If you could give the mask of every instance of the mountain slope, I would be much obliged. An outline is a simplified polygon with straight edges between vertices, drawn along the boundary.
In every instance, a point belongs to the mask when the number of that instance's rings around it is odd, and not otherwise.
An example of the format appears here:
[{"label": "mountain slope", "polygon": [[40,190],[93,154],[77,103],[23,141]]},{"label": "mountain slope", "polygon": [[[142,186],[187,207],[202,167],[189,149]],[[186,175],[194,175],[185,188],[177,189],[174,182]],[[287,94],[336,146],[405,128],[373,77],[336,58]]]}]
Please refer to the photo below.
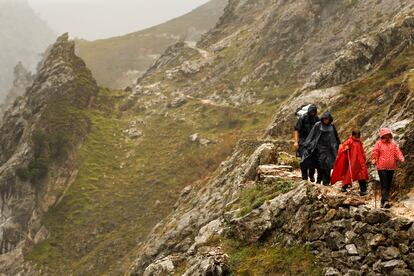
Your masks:
[{"label": "mountain slope", "polygon": [[[256,178],[257,165],[272,163],[269,152],[290,148],[276,139],[285,139],[291,135],[297,107],[314,102],[322,109],[332,110],[343,140],[349,135],[349,129],[356,126],[363,129],[368,152],[378,135],[378,128],[389,125],[398,135],[397,140],[406,152],[408,163],[412,163],[411,124],[414,118],[411,83],[412,68],[413,4],[409,1],[280,1],[270,4],[266,1],[231,1],[218,25],[203,38],[195,48],[190,45],[178,44],[167,51],[140,80],[131,104],[136,103],[135,108],[143,106],[143,97],[160,96],[159,86],[166,100],[178,90],[184,95],[207,100],[214,104],[243,106],[247,104],[260,106],[260,110],[269,113],[271,96],[278,109],[266,133],[268,141],[251,142],[254,146],[248,150],[239,147],[208,182],[202,186],[194,185],[190,192],[185,191],[171,214],[154,229],[146,242],[137,246],[136,252],[137,258],[128,272],[132,275],[161,275],[166,272],[186,275],[211,273],[222,276],[241,268],[229,266],[225,255],[247,247],[264,246],[263,250],[277,250],[280,240],[288,249],[294,244],[305,244],[301,236],[307,232],[299,226],[315,223],[307,216],[306,208],[314,208],[302,201],[299,190],[282,196],[272,195],[270,201],[266,203],[266,197],[253,198],[247,218],[239,217],[243,194],[270,189]],[[366,255],[359,254],[357,259],[349,255],[317,260],[320,266],[345,273],[353,273],[353,269],[360,268]],[[388,267],[384,255],[376,255],[381,260],[376,268],[369,260],[365,271],[408,273],[404,261],[399,268]],[[412,177],[412,168],[405,167],[398,183],[410,191],[414,185],[400,180]],[[325,193],[312,186],[303,190],[304,194],[316,192],[320,197]],[[297,220],[303,215],[304,220],[297,224],[284,223],[294,215]],[[226,239],[235,239],[240,245],[228,248]],[[337,262],[346,257],[350,258],[348,267],[342,267]],[[246,94],[257,98],[250,103],[241,101]],[[260,230],[260,234],[251,245],[249,237]],[[292,187],[304,185],[293,179]],[[304,209],[289,212],[304,203]],[[255,268],[249,267],[246,273],[253,273]],[[305,196],[305,202],[314,200]],[[279,214],[285,208],[287,215]],[[410,244],[412,238],[403,240]],[[322,225],[328,229],[331,225]],[[161,100],[153,103],[159,105]]]},{"label": "mountain slope", "polygon": [[[398,14],[410,1],[383,1],[375,5],[375,17],[368,8],[377,1],[326,2],[322,1],[300,1],[293,5],[289,0],[270,4],[265,1],[247,2],[243,4],[231,0],[217,26],[204,36],[198,44],[198,49],[186,44],[178,44],[169,50],[146,72],[139,85],[149,87],[159,81],[165,82],[167,89],[163,94],[168,94],[179,88],[180,92],[196,97],[205,98],[219,104],[238,105],[243,102],[249,104],[262,102],[262,110],[280,102],[306,83],[310,75],[326,62],[334,59],[336,54],[350,41],[359,38],[362,34],[374,32],[388,26],[389,20]],[[352,13],[354,20],[348,20]]]},{"label": "mountain slope", "polygon": [[52,42],[56,38],[56,34],[51,30],[49,26],[36,15],[29,5],[26,0],[0,0],[0,64],[2,65],[0,69],[0,102],[3,102],[7,92],[11,88],[13,80],[13,68],[20,62],[31,71],[35,70],[38,63],[41,59],[41,55]]},{"label": "mountain slope", "polygon": [[[291,155],[290,138],[297,108],[310,102],[316,102],[320,109],[332,109],[343,139],[351,125],[363,127],[368,149],[376,137],[376,131],[383,123],[394,127],[400,137],[398,141],[407,153],[408,164],[412,163],[412,45],[412,1],[374,0],[347,1],[313,0],[253,1],[230,1],[216,27],[203,36],[199,43],[181,42],[169,47],[129,91],[114,91],[101,88],[83,113],[90,124],[81,147],[76,153],[79,171],[59,202],[44,215],[41,223],[48,232],[48,238],[25,251],[25,262],[13,267],[18,271],[26,266],[35,267],[44,275],[167,275],[223,275],[227,273],[266,274],[281,272],[287,274],[320,275],[322,270],[352,274],[363,265],[368,272],[391,271],[409,273],[411,263],[403,254],[413,252],[410,228],[413,222],[396,220],[395,208],[389,214],[372,210],[370,201],[362,202],[358,196],[340,195],[329,189],[298,181],[294,172],[284,171],[285,165],[297,166],[297,161]],[[407,165],[398,177],[399,185],[412,178],[412,167]],[[399,247],[400,237],[393,233],[399,229],[404,231],[403,242],[407,247]],[[385,235],[372,247],[365,246],[378,234]],[[267,128],[265,140],[258,139]],[[360,220],[369,214],[369,222]],[[26,275],[37,275],[31,271],[26,270]],[[357,239],[355,234],[368,233]],[[411,190],[410,184],[404,189]]]},{"label": "mountain slope", "polygon": [[93,41],[92,42],[81,40],[77,42],[78,49],[78,53],[85,61],[94,74],[100,84],[112,88],[124,88],[132,85],[138,76],[141,75],[166,48],[180,40],[197,41],[203,33],[207,32],[216,23],[222,12],[228,0],[213,0],[187,14],[154,27],[141,31],[118,37]]}]

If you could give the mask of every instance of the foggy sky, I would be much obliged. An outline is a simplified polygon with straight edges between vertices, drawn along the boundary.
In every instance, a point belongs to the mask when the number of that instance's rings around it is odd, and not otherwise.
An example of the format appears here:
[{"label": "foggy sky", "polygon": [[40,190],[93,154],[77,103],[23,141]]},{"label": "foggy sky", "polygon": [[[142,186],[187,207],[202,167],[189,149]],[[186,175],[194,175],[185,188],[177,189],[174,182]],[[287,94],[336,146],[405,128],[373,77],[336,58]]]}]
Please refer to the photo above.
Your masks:
[{"label": "foggy sky", "polygon": [[186,13],[199,6],[209,1],[207,0],[27,0],[33,8],[56,32],[60,33],[69,32],[71,36],[91,40],[121,35],[128,33],[137,31],[163,22]]}]

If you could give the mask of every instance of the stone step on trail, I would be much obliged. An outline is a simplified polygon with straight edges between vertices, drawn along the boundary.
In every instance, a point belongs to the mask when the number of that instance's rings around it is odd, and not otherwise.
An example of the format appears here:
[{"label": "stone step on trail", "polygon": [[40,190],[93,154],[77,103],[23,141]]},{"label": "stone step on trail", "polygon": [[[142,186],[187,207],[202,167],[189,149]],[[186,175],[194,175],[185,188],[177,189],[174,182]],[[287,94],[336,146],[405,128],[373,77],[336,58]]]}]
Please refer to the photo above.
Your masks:
[{"label": "stone step on trail", "polygon": [[297,180],[300,179],[300,173],[291,166],[287,165],[265,164],[266,165],[262,165],[258,166],[257,171],[257,175],[259,179],[273,178],[274,179],[289,178]]}]

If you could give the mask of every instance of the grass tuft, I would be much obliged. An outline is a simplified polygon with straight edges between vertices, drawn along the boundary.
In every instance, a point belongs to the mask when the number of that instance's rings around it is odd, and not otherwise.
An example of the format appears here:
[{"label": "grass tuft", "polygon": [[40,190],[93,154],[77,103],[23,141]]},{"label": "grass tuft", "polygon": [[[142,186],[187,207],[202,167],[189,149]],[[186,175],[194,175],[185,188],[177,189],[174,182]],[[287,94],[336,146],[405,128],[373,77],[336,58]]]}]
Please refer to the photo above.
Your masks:
[{"label": "grass tuft", "polygon": [[234,241],[226,241],[223,247],[225,251],[229,254],[230,269],[233,275],[304,275],[310,276],[315,275],[322,275],[321,269],[315,264],[313,255],[306,247],[287,247],[273,246],[265,244],[261,244],[249,246],[242,246]]},{"label": "grass tuft", "polygon": [[275,180],[270,184],[258,183],[255,187],[243,190],[241,193],[239,203],[237,207],[240,208],[239,216],[243,216],[246,215],[255,209],[259,208],[261,206],[268,200],[270,200],[281,194],[286,193],[290,191],[295,187],[295,183],[291,180],[282,180]]}]

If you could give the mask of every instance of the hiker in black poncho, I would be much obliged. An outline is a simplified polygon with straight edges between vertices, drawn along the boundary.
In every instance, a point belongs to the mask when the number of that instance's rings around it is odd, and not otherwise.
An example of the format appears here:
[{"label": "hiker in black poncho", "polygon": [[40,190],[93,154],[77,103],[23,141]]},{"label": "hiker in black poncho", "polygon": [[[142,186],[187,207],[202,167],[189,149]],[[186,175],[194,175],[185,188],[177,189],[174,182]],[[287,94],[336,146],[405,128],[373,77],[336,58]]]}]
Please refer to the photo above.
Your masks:
[{"label": "hiker in black poncho", "polygon": [[321,179],[324,185],[329,185],[330,183],[331,171],[334,165],[340,143],[340,139],[335,126],[333,123],[333,118],[329,112],[325,112],[322,116],[320,121],[315,124],[305,142],[302,162],[306,162],[310,159],[315,161],[317,163],[318,173],[321,174]]},{"label": "hiker in black poncho", "polygon": [[[315,104],[311,104],[308,108],[307,112],[299,118],[296,125],[295,124],[294,139],[295,143],[294,146],[297,153],[297,157],[303,157],[304,149],[303,145],[305,142],[314,125],[319,121],[319,117],[317,115],[317,108]],[[309,159],[305,162],[302,162],[300,166],[303,180],[308,180],[308,177],[311,182],[315,182],[315,172],[316,168],[315,161]]]}]

